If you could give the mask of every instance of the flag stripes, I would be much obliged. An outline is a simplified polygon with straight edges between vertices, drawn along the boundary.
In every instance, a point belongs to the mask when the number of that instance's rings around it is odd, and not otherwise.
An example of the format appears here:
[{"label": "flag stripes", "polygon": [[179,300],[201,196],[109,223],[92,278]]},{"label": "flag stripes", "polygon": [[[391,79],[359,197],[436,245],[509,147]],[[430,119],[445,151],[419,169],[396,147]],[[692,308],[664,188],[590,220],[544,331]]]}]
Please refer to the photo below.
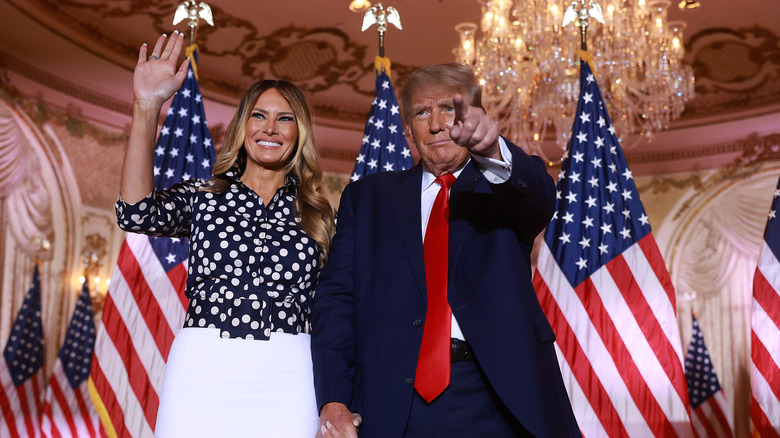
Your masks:
[{"label": "flag stripes", "polygon": [[[611,261],[575,288],[571,287],[545,245],[541,248],[534,284],[544,310],[553,324],[567,368],[572,370],[572,377],[583,391],[588,402],[586,410],[595,411],[600,423],[594,430],[586,430],[584,424],[579,424],[586,436],[602,436],[598,429],[606,430],[608,436],[690,436],[686,403],[688,395],[679,395],[678,385],[671,383],[681,375],[682,365],[663,327],[676,326],[676,321],[669,318],[675,316],[670,305],[647,298],[662,285],[652,273],[652,262],[646,258],[641,246],[654,243],[651,235],[647,235],[639,243]],[[646,321],[651,313],[657,315],[666,309],[670,316],[651,324]],[[664,366],[663,361],[680,364],[679,372],[669,365]],[[648,325],[658,331],[645,338]],[[661,344],[664,348],[654,347],[651,343]],[[625,281],[629,275],[633,280]],[[635,356],[643,359],[634,361]]]},{"label": "flag stripes", "polygon": [[777,205],[778,191],[776,191],[764,236],[764,241],[754,277],[752,306],[751,343],[751,365],[750,369],[751,391],[750,411],[754,429],[761,438],[780,438],[780,340],[780,268],[780,264],[774,250],[779,247],[780,232],[775,217]]}]

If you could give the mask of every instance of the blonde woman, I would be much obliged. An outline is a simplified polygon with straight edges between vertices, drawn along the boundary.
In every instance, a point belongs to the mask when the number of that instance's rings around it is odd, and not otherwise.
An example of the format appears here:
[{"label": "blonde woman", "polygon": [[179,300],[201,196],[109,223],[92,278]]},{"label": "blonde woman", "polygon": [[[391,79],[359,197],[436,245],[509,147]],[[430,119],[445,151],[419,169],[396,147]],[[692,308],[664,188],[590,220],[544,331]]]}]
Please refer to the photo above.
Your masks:
[{"label": "blonde woman", "polygon": [[188,307],[183,328],[177,333],[167,361],[155,432],[156,437],[272,436],[313,437],[319,424],[313,389],[309,334],[310,303],[319,270],[326,261],[333,229],[333,211],[323,193],[309,105],[305,93],[288,81],[260,80],[245,91],[229,127],[210,180],[191,179],[159,192],[153,192],[153,153],[157,123],[162,105],[183,84],[189,61],[178,64],[184,37],[175,32],[169,39],[161,35],[148,58],[146,45],[141,47],[134,75],[134,109],[128,148],[125,155],[117,212],[118,224],[124,230],[158,236],[190,237],[189,272],[187,283]]}]

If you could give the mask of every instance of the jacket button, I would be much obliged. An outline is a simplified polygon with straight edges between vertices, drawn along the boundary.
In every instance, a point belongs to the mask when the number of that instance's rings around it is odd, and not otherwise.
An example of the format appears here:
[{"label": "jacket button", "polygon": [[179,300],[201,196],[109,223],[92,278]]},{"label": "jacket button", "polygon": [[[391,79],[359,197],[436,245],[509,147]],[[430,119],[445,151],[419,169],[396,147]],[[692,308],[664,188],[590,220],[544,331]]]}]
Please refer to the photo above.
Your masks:
[{"label": "jacket button", "polygon": [[412,386],[414,382],[414,379],[410,377],[407,377],[404,379],[404,383],[409,386]]},{"label": "jacket button", "polygon": [[414,320],[413,323],[412,323],[414,327],[421,327],[422,325],[422,321],[421,319],[418,319]]}]

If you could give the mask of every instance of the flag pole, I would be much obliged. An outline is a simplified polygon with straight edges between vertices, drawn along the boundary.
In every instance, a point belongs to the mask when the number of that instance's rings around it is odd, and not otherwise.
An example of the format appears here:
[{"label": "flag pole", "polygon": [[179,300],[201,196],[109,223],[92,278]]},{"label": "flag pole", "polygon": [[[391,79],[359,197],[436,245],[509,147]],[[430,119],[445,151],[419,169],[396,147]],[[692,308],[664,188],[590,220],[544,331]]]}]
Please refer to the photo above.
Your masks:
[{"label": "flag pole", "polygon": [[375,66],[378,72],[386,71],[390,77],[390,63],[384,54],[384,35],[388,28],[386,24],[391,23],[401,31],[402,27],[400,20],[400,16],[395,8],[391,6],[386,8],[383,7],[382,3],[378,3],[366,11],[363,22],[362,31],[366,30],[376,23],[379,37],[378,44],[378,56],[375,61]]},{"label": "flag pole", "polygon": [[[197,28],[199,24],[199,19],[203,19],[209,26],[214,26],[213,15],[211,9],[207,3],[203,2],[198,3],[194,0],[184,0],[177,8],[174,15],[173,25],[176,25],[185,19],[188,19],[188,26],[190,31],[189,36],[189,46],[195,46],[195,37],[197,32]],[[191,52],[188,47],[188,54],[193,62]]]}]

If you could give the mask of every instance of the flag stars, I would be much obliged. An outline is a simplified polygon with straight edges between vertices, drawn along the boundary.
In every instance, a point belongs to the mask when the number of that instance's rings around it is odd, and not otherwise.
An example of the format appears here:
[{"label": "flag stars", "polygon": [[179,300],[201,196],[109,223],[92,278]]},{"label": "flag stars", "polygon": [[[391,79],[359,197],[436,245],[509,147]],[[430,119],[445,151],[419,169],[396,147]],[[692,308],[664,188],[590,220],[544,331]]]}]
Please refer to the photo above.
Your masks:
[{"label": "flag stars", "polygon": [[643,213],[638,220],[643,224],[641,225],[648,225],[649,221],[648,217]]},{"label": "flag stars", "polygon": [[178,138],[179,137],[183,136],[183,132],[182,128],[176,128],[176,130],[174,132],[174,136]]},{"label": "flag stars", "polygon": [[155,154],[159,156],[163,156],[165,152],[165,150],[163,146],[158,146],[155,150]]},{"label": "flag stars", "polygon": [[624,190],[621,194],[624,200],[627,200],[625,201],[632,199],[632,192],[629,190]]},{"label": "flag stars", "polygon": [[395,146],[391,141],[386,147],[385,149],[390,153],[394,153],[395,151]]},{"label": "flag stars", "polygon": [[176,257],[173,253],[169,253],[165,258],[168,263],[171,264],[175,263],[176,261]]},{"label": "flag stars", "polygon": [[380,119],[379,119],[374,122],[374,125],[376,129],[380,129],[384,128],[384,121]]},{"label": "flag stars", "polygon": [[625,227],[618,233],[622,235],[624,239],[630,239],[631,237],[631,230],[626,227]]},{"label": "flag stars", "polygon": [[563,244],[570,243],[570,235],[571,234],[563,232],[559,238],[559,239]]},{"label": "flag stars", "polygon": [[359,163],[364,163],[365,161],[365,155],[361,153],[357,156],[356,161]]},{"label": "flag stars", "polygon": [[580,180],[580,173],[576,172],[572,172],[570,176],[570,179],[572,183],[579,182]]},{"label": "flag stars", "polygon": [[591,188],[595,188],[599,186],[598,177],[597,179],[594,175],[593,177],[591,177],[589,181],[588,181],[591,186]]},{"label": "flag stars", "polygon": [[630,219],[631,215],[631,213],[629,209],[624,209],[622,212],[622,213],[627,220]]},{"label": "flag stars", "polygon": [[383,99],[379,101],[378,106],[379,108],[383,110],[387,108],[387,101]]},{"label": "flag stars", "polygon": [[399,106],[397,105],[392,105],[391,108],[391,113],[392,115],[396,115],[399,114]]},{"label": "flag stars", "polygon": [[595,226],[593,225],[594,219],[591,217],[586,217],[582,222],[582,223],[586,229]]},{"label": "flag stars", "polygon": [[580,257],[576,264],[580,270],[585,269],[587,266],[587,260],[583,259],[585,258]]},{"label": "flag stars", "polygon": [[601,164],[602,160],[601,158],[593,158],[595,159],[591,160],[591,164],[592,164],[594,168],[601,168]]},{"label": "flag stars", "polygon": [[190,98],[191,96],[191,92],[188,88],[184,88],[182,91],[182,96],[186,98]]},{"label": "flag stars", "polygon": [[176,157],[178,156],[179,152],[177,149],[171,149],[170,152],[170,156],[175,158]]},{"label": "flag stars", "polygon": [[595,141],[594,139],[594,143],[597,148],[601,148],[605,145],[604,138],[602,137],[597,137]]},{"label": "flag stars", "polygon": [[577,194],[573,192],[569,192],[566,196],[566,198],[569,203],[573,203],[577,202]]},{"label": "flag stars", "polygon": [[411,156],[411,153],[409,149],[408,148],[404,148],[402,152],[400,153],[404,156],[403,157],[407,158]]},{"label": "flag stars", "polygon": [[371,142],[371,146],[376,149],[381,147],[381,144],[379,139],[375,139],[375,140]]},{"label": "flag stars", "polygon": [[611,172],[616,173],[617,171],[617,166],[613,163],[606,167],[608,167],[609,168]]},{"label": "flag stars", "polygon": [[622,175],[626,180],[631,180],[632,178],[632,171],[631,173],[630,169],[626,168]]},{"label": "flag stars", "polygon": [[599,116],[597,123],[600,128],[602,128],[606,125],[605,118],[604,120],[603,116]]},{"label": "flag stars", "polygon": [[181,118],[187,117],[188,113],[188,112],[186,108],[180,108],[180,109],[178,112],[179,117],[183,117]]},{"label": "flag stars", "polygon": [[205,159],[205,157],[201,164],[202,167],[204,168],[208,168],[212,165],[211,164],[208,159]]},{"label": "flag stars", "polygon": [[369,143],[370,139],[369,135],[364,135],[362,139],[362,144],[364,144]]},{"label": "flag stars", "polygon": [[607,213],[613,213],[615,204],[610,202],[607,202],[602,209]]},{"label": "flag stars", "polygon": [[593,93],[585,92],[583,96],[583,99],[585,103],[592,103],[593,99]]},{"label": "flag stars", "polygon": [[583,162],[583,158],[584,154],[581,152],[579,152],[575,154],[574,153],[573,157],[575,161],[579,163],[582,162]]},{"label": "flag stars", "polygon": [[590,247],[590,239],[583,236],[584,237],[578,242],[579,244],[582,248],[583,249]]},{"label": "flag stars", "polygon": [[190,135],[189,140],[190,144],[196,144],[198,140],[197,136],[195,134],[191,134],[193,135]]},{"label": "flag stars", "polygon": [[194,161],[194,156],[190,153],[188,153],[185,157],[185,158],[188,163],[193,163]]},{"label": "flag stars", "polygon": [[392,135],[397,133],[397,125],[393,124],[391,124],[388,128]]},{"label": "flag stars", "polygon": [[390,81],[383,81],[382,86],[383,89],[388,89],[390,85],[389,82]]},{"label": "flag stars", "polygon": [[154,167],[153,168],[153,172],[154,176],[159,176],[161,171],[161,168],[156,166]]},{"label": "flag stars", "polygon": [[609,128],[607,129],[610,133],[610,134],[614,136],[616,135],[616,130],[615,132],[614,126],[609,126]]},{"label": "flag stars", "polygon": [[163,126],[160,133],[160,136],[165,136],[169,134],[170,130],[170,128],[166,126]]},{"label": "flag stars", "polygon": [[567,224],[573,222],[573,215],[571,212],[567,212],[564,216],[563,219]]},{"label": "flag stars", "polygon": [[776,216],[776,210],[773,209],[769,211],[768,218],[770,219],[774,219]]},{"label": "flag stars", "polygon": [[587,83],[592,83],[595,79],[594,75],[591,73],[589,73],[586,78]]},{"label": "flag stars", "polygon": [[368,163],[369,168],[373,169],[377,168],[378,164],[376,159],[371,159]]},{"label": "flag stars", "polygon": [[173,178],[175,174],[175,173],[174,169],[170,168],[166,170],[165,175],[168,178]]},{"label": "flag stars", "polygon": [[584,112],[578,117],[580,117],[581,123],[585,123],[590,122],[590,113],[584,113]]},{"label": "flag stars", "polygon": [[[587,142],[587,133],[583,132],[581,132],[576,136],[577,140],[581,143],[583,143]],[[578,161],[580,161],[579,159]]]},{"label": "flag stars", "polygon": [[608,253],[608,249],[609,249],[608,245],[607,245],[603,243],[598,246],[600,253],[600,254],[604,254]]},{"label": "flag stars", "polygon": [[392,171],[393,169],[393,164],[391,163],[386,163],[383,167],[385,171]]},{"label": "flag stars", "polygon": [[191,119],[192,123],[195,125],[200,124],[201,120],[200,121],[200,116],[196,114]]},{"label": "flag stars", "polygon": [[356,181],[360,179],[360,175],[354,172],[350,178],[350,179],[352,182]]},{"label": "flag stars", "polygon": [[596,207],[597,203],[597,199],[595,197],[591,196],[590,195],[586,201],[585,201],[587,204],[589,208],[594,207]]},{"label": "flag stars", "polygon": [[612,233],[612,225],[610,224],[603,224],[600,228],[602,232],[604,235]]},{"label": "flag stars", "polygon": [[607,185],[607,189],[608,189],[610,193],[617,191],[617,183],[613,181]]}]

